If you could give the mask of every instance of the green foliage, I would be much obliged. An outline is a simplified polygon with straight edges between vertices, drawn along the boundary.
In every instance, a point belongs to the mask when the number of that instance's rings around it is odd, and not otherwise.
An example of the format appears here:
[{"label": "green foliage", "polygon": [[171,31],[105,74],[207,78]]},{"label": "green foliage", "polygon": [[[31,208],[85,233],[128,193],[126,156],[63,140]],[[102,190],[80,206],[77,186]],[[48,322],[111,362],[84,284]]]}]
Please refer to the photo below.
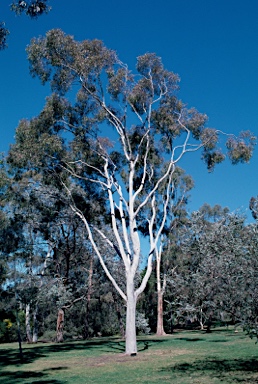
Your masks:
[{"label": "green foliage", "polygon": [[148,320],[146,319],[144,314],[140,312],[137,312],[136,315],[136,325],[137,333],[141,335],[142,334],[149,334],[150,332],[150,328],[148,322]]},{"label": "green foliage", "polygon": [[[256,142],[256,137],[251,134],[251,132],[247,131],[246,132],[242,132],[239,137],[239,138],[230,137],[227,142],[228,153],[229,157],[231,160],[232,164],[244,163],[249,161],[252,155],[253,149]],[[246,139],[248,140],[248,144],[246,144]]]},{"label": "green foliage", "polygon": [[[35,19],[40,16],[47,13],[51,10],[51,8],[48,4],[50,0],[14,0],[10,6],[11,11],[15,12],[17,16],[23,13],[30,17],[30,18]],[[7,48],[7,38],[10,33],[10,31],[5,27],[5,23],[4,22],[0,22],[0,50]]]},{"label": "green foliage", "polygon": [[6,48],[7,46],[7,36],[8,36],[10,32],[9,31],[5,26],[5,23],[4,22],[0,22],[0,50],[2,50]]},{"label": "green foliage", "polygon": [[247,329],[255,329],[255,320],[257,316],[257,307],[256,302],[257,292],[256,288],[257,270],[257,253],[256,249],[257,237],[257,225],[245,225],[242,215],[232,214],[218,206],[211,208],[206,204],[197,212],[193,213],[185,228],[180,228],[180,237],[177,257],[174,261],[174,265],[177,265],[173,275],[168,279],[168,290],[166,300],[170,301],[169,315],[173,309],[177,323],[183,323],[188,319],[194,324],[207,325],[212,320],[225,321],[226,318],[236,324],[241,324]]},{"label": "green foliage", "polygon": [[249,204],[249,208],[251,211],[253,217],[256,221],[258,218],[258,197],[252,197],[250,200]]},{"label": "green foliage", "polygon": [[17,334],[16,323],[9,319],[9,318],[5,318],[2,320],[0,320],[0,343],[12,342],[16,341],[17,337]]},{"label": "green foliage", "polygon": [[24,13],[28,16],[35,19],[36,18],[41,15],[45,13],[48,13],[51,9],[52,8],[48,5],[49,1],[50,0],[17,0],[12,2],[11,6],[10,6],[12,11],[13,11],[18,15],[22,15],[20,14]]}]

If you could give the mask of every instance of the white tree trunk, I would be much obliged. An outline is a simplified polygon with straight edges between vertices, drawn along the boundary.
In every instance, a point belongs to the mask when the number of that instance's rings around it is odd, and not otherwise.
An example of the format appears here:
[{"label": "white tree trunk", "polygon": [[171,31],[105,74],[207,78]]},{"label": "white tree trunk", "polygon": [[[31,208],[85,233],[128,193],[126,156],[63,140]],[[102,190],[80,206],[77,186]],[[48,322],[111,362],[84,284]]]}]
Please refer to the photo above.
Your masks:
[{"label": "white tree trunk", "polygon": [[35,309],[33,313],[33,330],[32,341],[33,343],[37,343],[38,341],[38,322],[37,318],[38,310],[38,303],[36,303]]},{"label": "white tree trunk", "polygon": [[130,355],[134,355],[137,354],[136,328],[136,300],[137,302],[136,296],[134,290],[134,276],[129,275],[127,279],[127,299],[126,322],[126,354]]},{"label": "white tree trunk", "polygon": [[27,342],[30,343],[32,343],[31,327],[30,322],[30,303],[28,303],[27,305],[26,303],[25,312],[25,318],[26,334]]}]

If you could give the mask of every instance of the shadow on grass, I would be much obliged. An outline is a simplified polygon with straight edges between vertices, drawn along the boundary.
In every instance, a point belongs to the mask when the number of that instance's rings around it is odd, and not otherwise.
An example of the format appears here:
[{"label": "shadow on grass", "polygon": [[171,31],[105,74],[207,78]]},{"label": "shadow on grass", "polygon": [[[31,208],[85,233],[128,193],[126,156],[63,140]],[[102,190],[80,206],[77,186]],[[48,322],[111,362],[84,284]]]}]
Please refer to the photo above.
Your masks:
[{"label": "shadow on grass", "polygon": [[[41,372],[24,371],[6,372],[1,372],[1,379],[4,384],[15,384],[26,383],[30,382],[32,384],[36,383],[45,384],[62,384],[62,382],[58,380],[54,379],[49,379],[47,378],[48,372],[50,370],[44,370]],[[60,367],[60,369],[65,369],[64,367]]]},{"label": "shadow on grass", "polygon": [[[21,362],[18,349],[7,349],[9,348],[1,349],[0,347],[0,369],[4,367],[6,371],[10,366],[15,366],[18,368],[34,362],[40,358],[47,357],[53,353],[60,353],[63,355],[67,352],[71,351],[82,350],[88,351],[91,349],[95,350],[100,349],[100,353],[125,353],[125,342],[120,339],[112,339],[103,339],[84,341],[79,342],[77,341],[73,342],[55,343],[46,345],[39,343],[30,347],[26,346],[23,350],[23,359]],[[140,352],[152,347],[153,344],[162,343],[168,341],[164,339],[141,339],[137,341],[138,347],[138,351]]]},{"label": "shadow on grass", "polygon": [[47,344],[49,345],[39,343],[30,347],[23,348],[23,359],[21,362],[18,349],[12,349],[0,348],[0,367],[6,367],[9,365],[14,365],[19,366],[31,363],[40,358],[45,357],[52,353],[63,353],[73,350],[88,350],[92,348],[96,349],[96,348],[105,346],[109,346],[111,340],[103,340],[86,341],[78,342],[70,342]]},{"label": "shadow on grass", "polygon": [[196,338],[198,337],[194,338],[182,337],[178,338],[178,337],[174,339],[179,340],[181,340],[189,342],[205,341],[205,338]]},{"label": "shadow on grass", "polygon": [[228,340],[223,339],[220,339],[216,340],[210,340],[210,342],[215,343],[225,343],[230,341]]},{"label": "shadow on grass", "polygon": [[202,375],[200,376],[207,375],[215,378],[224,379],[229,382],[248,383],[258,383],[257,374],[254,378],[250,377],[249,376],[247,380],[247,374],[258,373],[258,361],[255,359],[246,360],[244,359],[230,359],[226,360],[214,359],[206,359],[204,360],[199,360],[192,363],[188,363],[176,364],[170,367],[161,369],[162,372],[170,372],[176,374],[177,376]]},{"label": "shadow on grass", "polygon": [[[148,337],[148,340],[143,340],[145,339],[139,340],[137,340],[137,346],[138,352],[139,352],[143,351],[152,347],[152,345],[162,343],[168,342],[168,340],[162,339],[149,339]],[[114,351],[117,351],[119,353],[124,353],[125,351],[125,341],[114,342],[110,341],[108,342],[106,342],[106,346],[110,349],[104,349],[105,353],[114,353]]]}]

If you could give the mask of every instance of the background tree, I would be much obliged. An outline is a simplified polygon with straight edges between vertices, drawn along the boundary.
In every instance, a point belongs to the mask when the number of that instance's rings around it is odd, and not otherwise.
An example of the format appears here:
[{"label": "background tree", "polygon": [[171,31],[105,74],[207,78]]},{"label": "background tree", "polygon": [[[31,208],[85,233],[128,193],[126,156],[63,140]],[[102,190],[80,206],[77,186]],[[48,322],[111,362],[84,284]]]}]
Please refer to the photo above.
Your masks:
[{"label": "background tree", "polygon": [[[167,276],[173,274],[174,268],[172,264],[173,262],[173,250],[176,240],[175,231],[179,226],[184,224],[184,221],[187,214],[185,208],[187,202],[189,190],[193,187],[193,181],[190,176],[185,174],[183,170],[178,167],[173,178],[173,188],[168,208],[168,216],[167,225],[169,226],[164,228],[162,238],[158,247],[155,248],[156,270],[157,294],[158,301],[157,310],[157,326],[156,333],[158,336],[165,335],[163,316],[163,299],[165,292],[167,280]],[[160,190],[160,194],[162,197],[162,193]]]},{"label": "background tree", "polygon": [[[46,38],[34,39],[28,49],[32,76],[38,76],[44,84],[49,81],[54,92],[40,115],[30,121],[22,121],[16,132],[16,143],[10,148],[9,161],[21,173],[28,169],[38,182],[47,180],[42,176],[48,170],[70,198],[70,207],[83,223],[92,246],[107,276],[126,303],[126,354],[133,354],[137,352],[135,323],[136,305],[139,296],[143,291],[151,274],[153,255],[160,242],[163,230],[169,217],[168,208],[173,190],[173,178],[179,162],[184,155],[203,149],[203,159],[210,170],[226,157],[217,148],[219,131],[205,127],[207,117],[192,109],[187,109],[177,97],[178,76],[164,69],[160,58],[153,54],[148,54],[138,57],[135,76],[118,58],[114,51],[108,49],[98,40],[78,42],[58,29],[47,33]],[[228,154],[233,163],[249,161],[252,152],[255,138],[246,131],[239,138],[229,135],[227,142]],[[114,258],[122,259],[126,281],[126,289],[120,286],[110,271],[98,239],[105,242]],[[143,250],[140,224],[144,221],[148,229],[149,247],[144,252],[147,267],[141,281],[137,281],[140,261]],[[105,209],[97,213],[98,220],[94,221],[88,211],[89,199],[105,201]],[[76,102],[73,104],[63,97],[76,83],[78,87]],[[112,239],[106,229],[107,223],[111,226]]]},{"label": "background tree", "polygon": [[251,197],[249,204],[249,208],[251,211],[253,217],[256,221],[258,218],[258,198],[257,196],[255,197]]},{"label": "background tree", "polygon": [[224,321],[229,321],[239,325],[251,312],[251,305],[256,277],[257,263],[254,254],[254,237],[250,237],[250,226],[245,226],[243,217],[237,213],[232,214],[218,206],[212,207],[205,205],[199,211],[192,214],[184,230],[185,234],[181,233],[181,240],[180,244],[181,252],[180,257],[177,261],[177,268],[172,280],[173,288],[178,294],[178,300],[173,299],[173,305],[177,315],[178,321],[186,321],[194,322],[198,321],[202,329],[207,325],[209,330],[211,320]]},{"label": "background tree", "polygon": [[[30,182],[31,172],[25,172],[15,178],[11,179],[5,175],[4,162],[1,171],[1,201],[3,218],[1,222],[2,228],[0,235],[2,270],[2,280],[4,284],[7,271],[10,284],[6,284],[2,294],[3,311],[1,312],[2,340],[17,340],[13,330],[16,326],[16,320],[12,312],[15,308],[13,285],[16,280],[16,285],[18,312],[20,319],[21,339],[30,342],[37,342],[38,336],[42,339],[62,341],[64,337],[82,337],[96,336],[100,334],[111,334],[119,331],[118,321],[115,313],[121,313],[119,321],[123,335],[123,307],[118,300],[107,301],[105,297],[112,297],[113,293],[107,294],[102,284],[102,290],[96,288],[96,270],[98,270],[98,280],[103,279],[93,251],[85,235],[81,220],[75,217],[71,211],[66,197],[55,185],[53,178],[47,174],[48,183],[36,184]],[[62,327],[58,327],[58,335],[56,335],[57,315],[58,310],[64,315]],[[10,175],[14,170],[10,165],[8,171]],[[9,213],[4,222],[4,213]],[[12,261],[15,257],[16,267]],[[98,204],[95,203],[95,211]]]}]

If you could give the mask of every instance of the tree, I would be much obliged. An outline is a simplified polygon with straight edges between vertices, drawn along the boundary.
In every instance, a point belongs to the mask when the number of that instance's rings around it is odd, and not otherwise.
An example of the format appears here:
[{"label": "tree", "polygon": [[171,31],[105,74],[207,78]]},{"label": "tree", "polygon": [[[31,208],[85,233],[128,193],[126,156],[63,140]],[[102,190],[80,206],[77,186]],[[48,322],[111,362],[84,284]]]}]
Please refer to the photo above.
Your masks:
[{"label": "tree", "polygon": [[10,32],[9,31],[5,26],[5,24],[6,23],[2,22],[0,24],[0,50],[5,49],[7,46],[7,36],[8,36]]},{"label": "tree", "polygon": [[194,212],[189,219],[186,228],[182,229],[180,246],[181,250],[180,260],[173,280],[179,295],[179,301],[177,305],[177,311],[181,318],[187,317],[197,320],[203,330],[205,323],[209,329],[212,319],[223,320],[228,319],[235,323],[243,323],[243,319],[247,318],[250,311],[254,287],[256,279],[257,267],[256,254],[254,253],[255,243],[254,228],[244,225],[245,218],[236,213],[229,213],[228,209],[217,206],[211,207],[205,204],[198,212]]},{"label": "tree", "polygon": [[[164,229],[163,234],[159,246],[155,248],[156,268],[157,294],[158,303],[157,308],[157,325],[156,334],[159,336],[165,335],[163,316],[163,302],[167,281],[167,274],[173,274],[172,257],[172,248],[174,247],[176,240],[175,232],[179,226],[183,225],[185,218],[187,214],[185,208],[187,202],[189,190],[193,187],[193,181],[190,176],[186,175],[178,166],[173,179],[173,193],[172,193],[168,208],[168,227]],[[163,272],[163,280],[161,277],[161,269]]]},{"label": "tree", "polygon": [[[35,19],[41,15],[49,12],[51,8],[48,4],[50,0],[14,0],[10,6],[10,9],[16,13],[16,15],[20,15],[24,13],[25,14],[31,18]],[[7,36],[9,35],[10,31],[5,27],[5,23],[4,22],[0,22],[0,50],[5,49],[7,46]]]},{"label": "tree", "polygon": [[[217,147],[220,131],[205,127],[207,117],[193,109],[189,109],[177,98],[178,76],[164,69],[160,58],[151,53],[138,57],[135,76],[118,58],[115,52],[107,48],[99,40],[77,42],[60,30],[53,30],[48,32],[45,38],[33,39],[27,51],[32,76],[38,76],[43,83],[50,82],[53,92],[40,116],[30,121],[22,120],[16,132],[16,143],[10,148],[9,163],[16,167],[18,174],[30,171],[32,183],[46,182],[47,176],[55,179],[67,194],[70,200],[70,208],[83,222],[90,242],[106,274],[126,304],[126,354],[137,354],[135,318],[137,300],[145,288],[151,274],[154,251],[160,244],[162,232],[169,218],[168,208],[174,189],[173,178],[182,157],[203,148],[203,159],[211,171],[217,163],[224,160],[225,156]],[[233,163],[248,161],[251,156],[255,139],[250,132],[244,132],[239,138],[229,135],[227,142],[228,154]],[[101,252],[101,241],[106,243],[115,261],[118,257],[123,261],[126,286],[124,291],[112,275],[106,263],[106,254]],[[100,211],[95,212],[95,220],[88,212],[94,198],[94,205],[99,198],[105,203]],[[64,97],[75,85],[79,87],[74,105]],[[142,280],[138,281],[140,262],[143,255],[147,266]],[[149,241],[148,251],[142,245],[142,233],[147,229]],[[110,225],[112,236],[106,229]]]},{"label": "tree", "polygon": [[251,197],[250,201],[249,202],[249,208],[251,211],[253,217],[256,221],[258,218],[258,196],[254,197]]},{"label": "tree", "polygon": [[[30,324],[31,310],[33,311],[33,319],[37,317],[39,302],[43,295],[48,295],[51,300],[55,302],[54,311],[58,311],[57,322],[57,342],[63,341],[64,318],[68,308],[70,309],[77,302],[89,299],[89,293],[85,292],[87,285],[86,281],[87,271],[89,275],[89,285],[92,278],[93,268],[93,256],[83,230],[81,220],[74,217],[73,213],[65,202],[65,198],[62,194],[51,182],[47,185],[32,188],[26,173],[19,181],[14,180],[10,188],[12,192],[12,205],[16,207],[16,211],[22,219],[22,223],[24,236],[27,240],[27,249],[23,248],[23,257],[27,272],[26,285],[33,281],[37,290],[36,300],[27,294],[23,301],[26,308],[26,314],[27,324]],[[27,332],[27,339],[32,342],[31,332]],[[81,269],[84,269],[83,278],[81,276]],[[37,277],[37,284],[35,285],[35,277]],[[28,291],[28,286],[23,287]]]}]

